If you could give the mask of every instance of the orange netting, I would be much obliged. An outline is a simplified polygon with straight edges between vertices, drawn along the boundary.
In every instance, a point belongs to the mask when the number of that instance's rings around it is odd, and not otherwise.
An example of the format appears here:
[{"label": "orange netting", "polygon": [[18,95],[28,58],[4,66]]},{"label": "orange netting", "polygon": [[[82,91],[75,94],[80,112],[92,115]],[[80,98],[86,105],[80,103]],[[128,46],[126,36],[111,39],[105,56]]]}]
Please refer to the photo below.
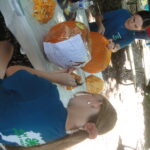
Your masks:
[{"label": "orange netting", "polygon": [[91,93],[98,94],[102,91],[103,91],[104,87],[104,81],[101,79],[93,75],[88,75],[90,76],[86,77],[86,85],[87,91]]},{"label": "orange netting", "polygon": [[34,4],[33,9],[33,16],[41,23],[46,23],[53,17],[55,8],[56,6],[56,2],[53,0],[33,0]]}]

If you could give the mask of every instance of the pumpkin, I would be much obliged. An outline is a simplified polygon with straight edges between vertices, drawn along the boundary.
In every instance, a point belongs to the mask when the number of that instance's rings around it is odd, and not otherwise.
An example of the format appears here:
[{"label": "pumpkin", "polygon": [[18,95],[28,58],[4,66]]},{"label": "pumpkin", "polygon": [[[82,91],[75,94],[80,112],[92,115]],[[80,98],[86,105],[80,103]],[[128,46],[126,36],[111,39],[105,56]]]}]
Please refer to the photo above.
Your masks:
[{"label": "pumpkin", "polygon": [[86,77],[86,85],[87,91],[91,93],[98,94],[104,89],[104,81],[103,80],[99,78],[94,75],[88,75],[90,76]]},{"label": "pumpkin", "polygon": [[[75,73],[71,72],[71,76],[73,76],[73,77],[79,85],[81,82],[81,77]],[[73,87],[71,86],[67,86],[66,88],[67,90],[71,90],[77,87],[78,86]]]},{"label": "pumpkin", "polygon": [[104,36],[96,32],[90,32],[90,33],[89,37],[90,35],[91,45],[91,59],[82,69],[87,72],[92,73],[96,73],[102,71],[109,65],[111,57],[111,53],[112,53],[107,47],[107,45],[109,42]]},{"label": "pumpkin", "polygon": [[[60,23],[52,27],[47,34],[44,39],[44,44],[50,45],[48,44],[50,43],[54,43],[52,49],[45,46],[44,47],[44,51],[49,61],[64,68],[75,67],[81,67],[81,65],[84,66],[90,59],[90,49],[88,41],[89,39],[89,32],[85,25],[82,23],[74,21],[67,21]],[[75,35],[81,35],[81,37],[79,40],[79,45],[81,45],[81,49],[79,48],[77,44],[73,43],[74,39],[73,38]],[[72,38],[68,43],[69,46],[65,48],[62,46],[57,46],[60,45],[57,43],[61,42],[63,42],[61,44],[66,42],[67,44],[67,40],[71,39]],[[65,61],[62,60],[60,64],[60,59],[61,55]],[[54,46],[56,42],[58,45]],[[74,41],[77,42],[78,42],[78,40]]]},{"label": "pumpkin", "polygon": [[82,23],[74,21],[66,21],[61,23],[60,23],[54,26],[50,29],[48,33],[45,37],[44,41],[47,42],[55,43],[69,39],[69,38],[74,36],[78,34],[80,34],[83,40],[83,41],[87,43],[89,38],[88,33],[89,33],[87,27]]}]

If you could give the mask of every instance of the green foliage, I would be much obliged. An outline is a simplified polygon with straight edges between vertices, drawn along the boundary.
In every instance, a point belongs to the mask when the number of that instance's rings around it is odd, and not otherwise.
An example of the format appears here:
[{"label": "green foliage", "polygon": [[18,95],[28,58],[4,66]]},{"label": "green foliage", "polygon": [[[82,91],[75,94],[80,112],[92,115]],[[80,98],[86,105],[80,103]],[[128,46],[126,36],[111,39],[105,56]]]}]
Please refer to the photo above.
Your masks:
[{"label": "green foliage", "polygon": [[147,4],[148,0],[141,0],[141,2],[143,6]]}]

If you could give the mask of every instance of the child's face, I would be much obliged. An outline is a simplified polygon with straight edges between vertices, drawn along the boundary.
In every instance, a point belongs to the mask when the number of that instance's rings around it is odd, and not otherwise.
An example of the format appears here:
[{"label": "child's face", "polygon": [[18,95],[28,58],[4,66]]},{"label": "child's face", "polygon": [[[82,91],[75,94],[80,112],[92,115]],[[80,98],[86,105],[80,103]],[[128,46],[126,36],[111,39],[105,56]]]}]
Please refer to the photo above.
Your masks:
[{"label": "child's face", "polygon": [[92,94],[85,92],[80,92],[82,93],[78,93],[70,100],[70,104],[69,105],[74,107],[78,112],[81,111],[81,115],[79,116],[82,116],[86,118],[91,117],[89,116],[95,115],[99,112],[101,107],[100,107],[103,102],[102,100],[102,96],[98,94]]},{"label": "child's face", "polygon": [[135,30],[139,31],[142,30],[143,20],[140,15],[133,15],[133,16],[126,20],[125,25],[127,29],[131,30]]}]

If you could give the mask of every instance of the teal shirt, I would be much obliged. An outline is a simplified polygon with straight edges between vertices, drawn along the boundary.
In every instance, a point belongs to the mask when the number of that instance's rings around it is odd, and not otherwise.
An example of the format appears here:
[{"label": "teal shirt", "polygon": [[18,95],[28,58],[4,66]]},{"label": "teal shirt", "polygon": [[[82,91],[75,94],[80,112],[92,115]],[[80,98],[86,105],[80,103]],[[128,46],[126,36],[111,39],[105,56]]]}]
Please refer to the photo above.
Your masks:
[{"label": "teal shirt", "polygon": [[29,146],[33,146],[47,143],[48,142],[53,141],[62,137],[66,135],[65,126],[67,116],[67,112],[60,100],[58,91],[56,86],[47,80],[40,78],[25,71],[21,70],[4,80],[0,80],[0,143],[12,145]]},{"label": "teal shirt", "polygon": [[103,23],[105,27],[105,31],[104,35],[109,39],[113,39],[113,42],[118,43],[120,46],[122,48],[130,44],[135,38],[135,31],[131,30],[127,30],[129,29],[125,28],[125,24],[124,26],[126,20],[132,16],[130,12],[127,10],[123,9],[119,9],[117,10],[113,10],[115,11],[108,12],[104,14],[104,19]]}]

